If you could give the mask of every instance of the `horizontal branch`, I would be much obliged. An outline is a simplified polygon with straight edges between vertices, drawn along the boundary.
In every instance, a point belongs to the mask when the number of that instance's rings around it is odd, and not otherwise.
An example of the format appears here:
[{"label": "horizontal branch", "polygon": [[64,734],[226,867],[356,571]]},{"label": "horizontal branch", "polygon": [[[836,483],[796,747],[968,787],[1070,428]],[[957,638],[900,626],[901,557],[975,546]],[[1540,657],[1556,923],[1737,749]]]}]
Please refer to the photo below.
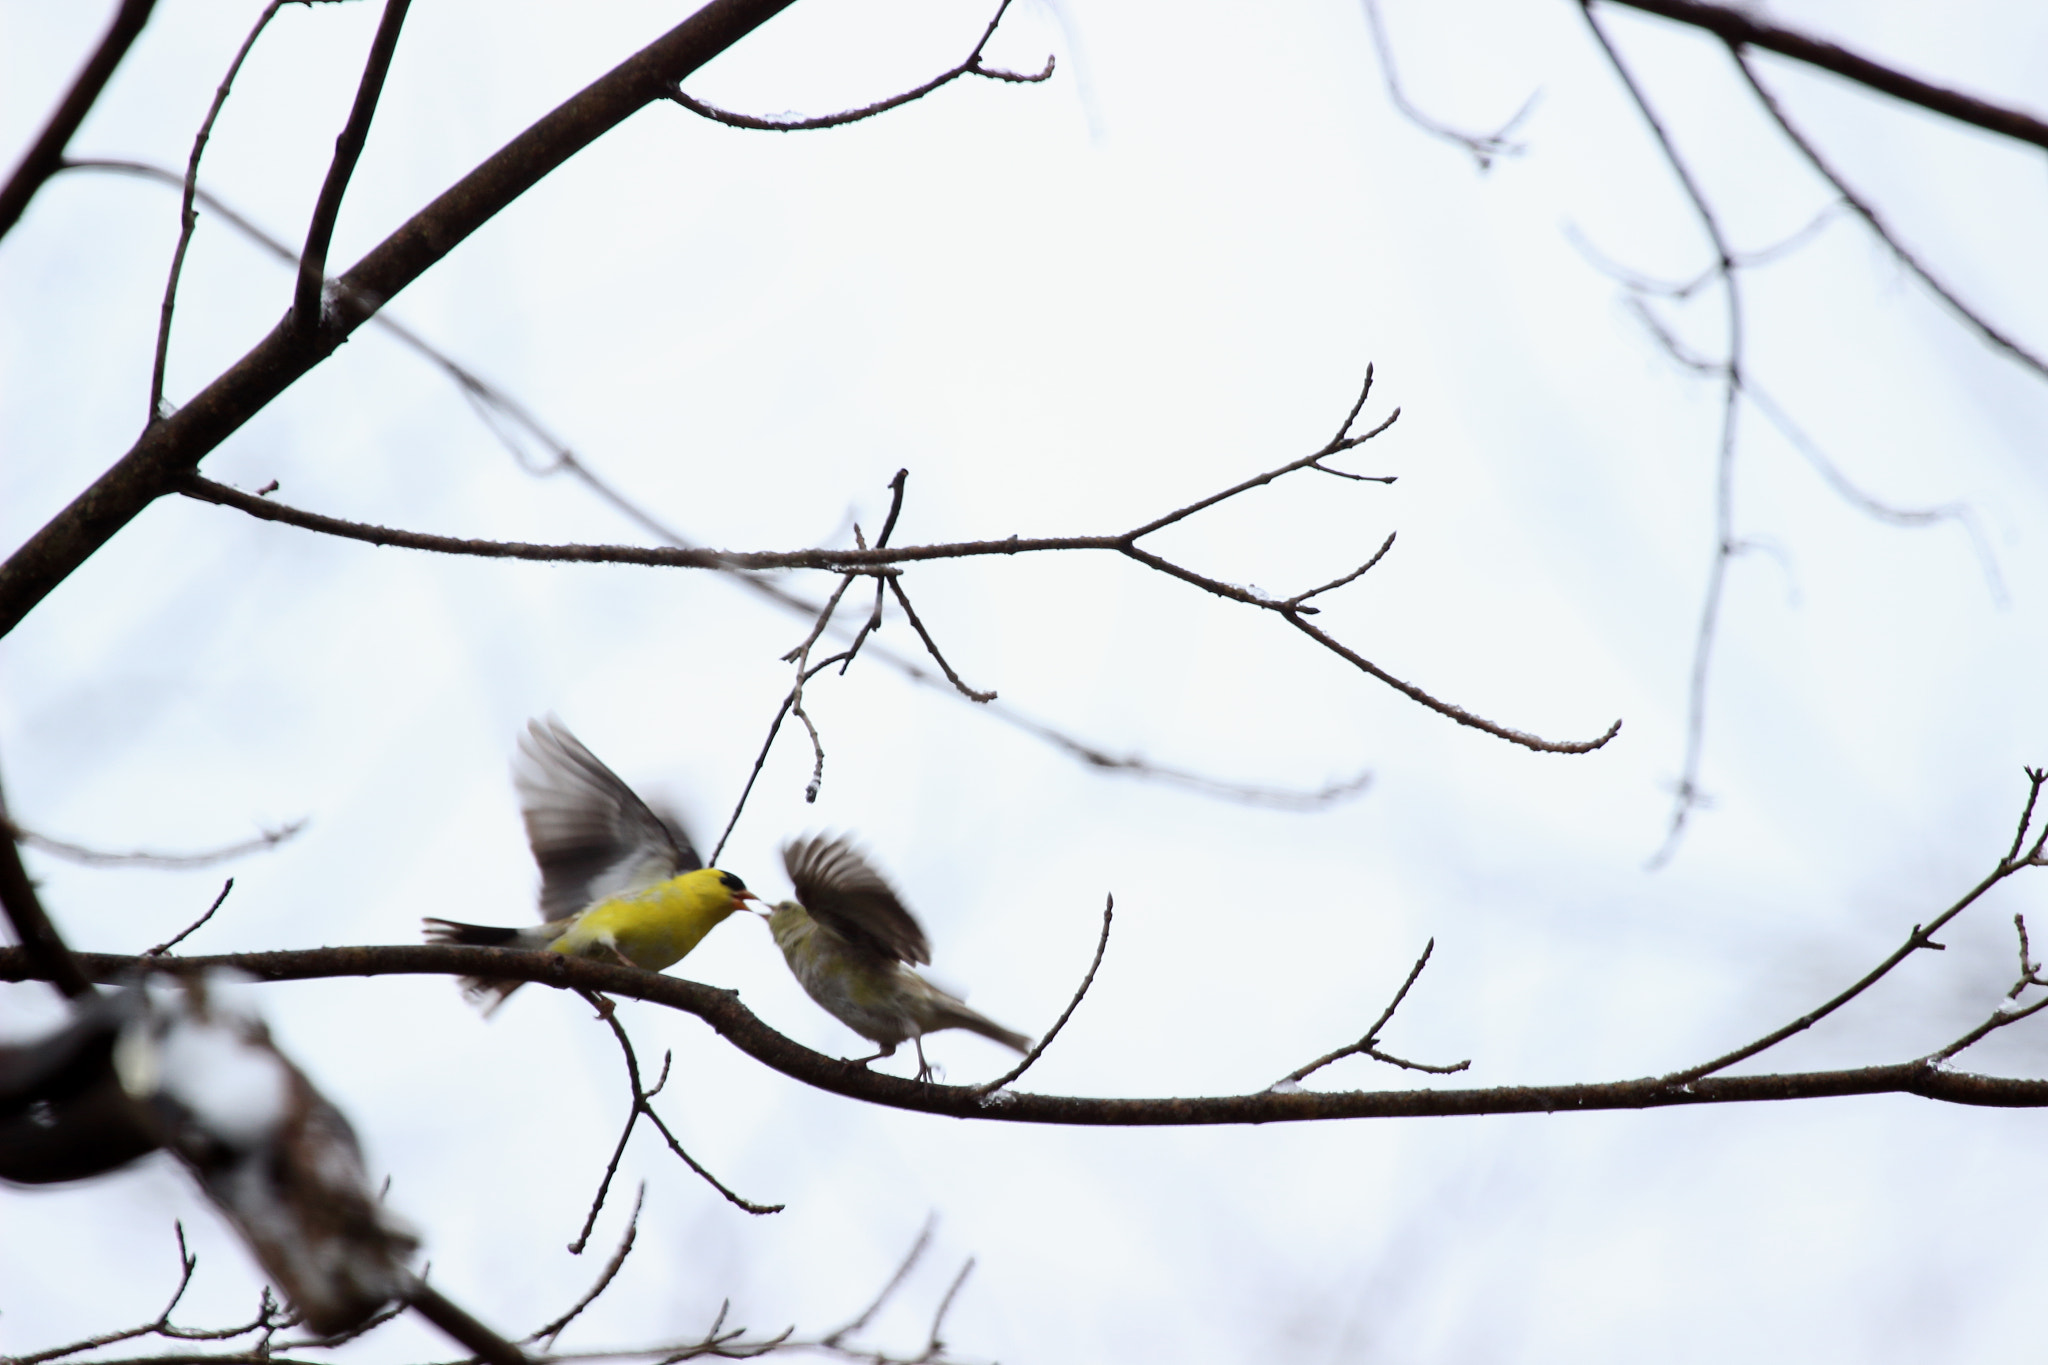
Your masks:
[{"label": "horizontal branch", "polygon": [[[186,472],[172,482],[179,491],[265,519],[368,543],[472,556],[565,562],[590,562],[738,570],[807,569],[843,573],[890,573],[895,565],[925,561],[1057,551],[1110,551],[1222,599],[1282,615],[1290,625],[1361,671],[1450,720],[1538,752],[1581,754],[1602,748],[1620,732],[1619,719],[1597,738],[1581,741],[1553,741],[1488,720],[1389,673],[1305,620],[1321,610],[1307,600],[1355,580],[1376,565],[1393,546],[1391,536],[1364,565],[1337,579],[1282,600],[1200,573],[1142,547],[1138,542],[1221,503],[1299,472],[1312,471],[1347,478],[1367,478],[1331,468],[1321,461],[1365,444],[1387,431],[1401,415],[1398,408],[1377,425],[1357,435],[1348,435],[1372,388],[1372,370],[1369,366],[1361,393],[1336,436],[1319,449],[1157,517],[1119,535],[1010,538],[917,546],[758,552],[722,551],[689,546],[649,547],[545,545],[461,539],[345,521],[291,508]],[[794,694],[790,709],[808,724]],[[1369,482],[1392,482],[1391,476],[1369,476]]]},{"label": "horizontal branch", "polygon": [[2048,123],[2021,110],[2007,108],[1921,80],[1829,42],[1762,21],[1748,12],[1695,0],[1611,0],[1615,3],[1712,32],[1732,47],[1756,47],[1799,60],[1924,109],[2033,145],[2048,149]]},{"label": "horizontal branch", "polygon": [[[1354,1119],[1618,1110],[1905,1093],[1954,1104],[2018,1108],[2048,1107],[2048,1080],[1988,1076],[1956,1071],[1925,1058],[1865,1068],[1698,1079],[1677,1085],[1663,1078],[1561,1085],[1336,1092],[1294,1091],[1211,1097],[1105,1098],[1044,1095],[1006,1091],[983,1096],[975,1086],[938,1085],[892,1076],[812,1051],[770,1028],[742,1004],[737,992],[613,964],[544,952],[424,944],[322,948],[181,959],[185,971],[225,966],[268,982],[387,975],[486,976],[635,999],[696,1015],[744,1053],[781,1074],[825,1092],[891,1108],[958,1118],[1073,1126],[1200,1126]],[[139,958],[77,953],[77,961],[95,980],[110,981],[139,965]],[[0,949],[0,982],[38,979],[20,948]]]},{"label": "horizontal branch", "polygon": [[177,481],[176,490],[195,499],[239,510],[256,518],[373,545],[467,556],[549,562],[602,563],[684,568],[756,570],[801,569],[843,572],[885,568],[899,563],[1051,551],[1120,550],[1126,538],[1118,536],[1035,537],[871,549],[804,549],[789,551],[728,551],[704,548],[530,543],[460,538],[354,522],[292,507],[191,474]]}]

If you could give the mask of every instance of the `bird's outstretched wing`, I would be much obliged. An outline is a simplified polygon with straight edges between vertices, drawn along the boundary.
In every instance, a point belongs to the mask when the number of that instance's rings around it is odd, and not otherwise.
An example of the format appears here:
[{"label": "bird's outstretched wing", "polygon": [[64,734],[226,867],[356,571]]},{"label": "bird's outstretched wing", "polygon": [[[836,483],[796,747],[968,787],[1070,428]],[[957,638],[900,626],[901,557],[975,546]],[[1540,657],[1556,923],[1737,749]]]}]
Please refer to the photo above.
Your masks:
[{"label": "bird's outstretched wing", "polygon": [[551,717],[530,722],[514,764],[514,781],[531,847],[542,876],[540,907],[545,921],[565,918],[612,894],[640,889],[704,865],[684,832],[660,819],[649,806],[557,720]]},{"label": "bird's outstretched wing", "polygon": [[844,838],[817,836],[784,846],[782,853],[785,868],[795,888],[798,901],[819,923],[837,932],[856,951],[915,965],[930,962],[929,946],[924,931],[880,874],[870,865],[860,851]]}]

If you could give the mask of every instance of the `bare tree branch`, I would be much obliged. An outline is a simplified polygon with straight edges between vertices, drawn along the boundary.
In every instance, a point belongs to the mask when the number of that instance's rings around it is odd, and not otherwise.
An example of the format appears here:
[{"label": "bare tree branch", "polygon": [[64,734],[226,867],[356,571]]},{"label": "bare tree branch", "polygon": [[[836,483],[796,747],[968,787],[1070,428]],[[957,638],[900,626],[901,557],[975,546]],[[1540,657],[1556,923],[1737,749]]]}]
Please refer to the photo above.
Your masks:
[{"label": "bare tree branch", "polygon": [[1290,1073],[1270,1088],[1283,1094],[1318,1070],[1346,1057],[1354,1055],[1366,1055],[1398,1068],[1440,1074],[1454,1074],[1470,1068],[1470,1059],[1447,1065],[1435,1065],[1413,1062],[1383,1052],[1377,1047],[1379,1034],[1388,1024],[1421,974],[1433,953],[1434,938],[1428,942],[1399,989],[1376,1021],[1357,1042],[1331,1052]]},{"label": "bare tree branch", "polygon": [[1836,45],[1762,21],[1749,12],[1696,0],[1611,0],[1617,4],[1713,32],[1732,47],[1754,46],[1799,60],[1916,106],[2018,140],[2048,149],[2048,122],[2018,110],[2009,109],[1923,81]]},{"label": "bare tree branch", "polygon": [[[386,330],[450,377],[527,474],[539,477],[568,474],[624,516],[676,550],[695,552],[698,548],[598,475],[519,401],[438,349],[385,310],[371,317],[371,324]],[[1001,705],[986,706],[985,713],[1058,748],[1099,770],[1176,784],[1216,799],[1287,810],[1314,810],[1360,794],[1371,783],[1369,771],[1309,791],[1233,782],[1155,762],[1135,754],[1115,755],[1059,729]],[[699,566],[727,569],[726,578],[781,607],[810,619],[821,606],[767,578],[719,563]],[[296,262],[292,250],[201,187],[197,201],[286,264]],[[962,690],[956,674],[936,680],[917,664],[875,642],[866,651],[911,680],[978,702],[984,694]],[[180,177],[162,168],[131,160],[67,160],[65,169],[102,171],[135,176],[176,187]],[[274,503],[204,480],[196,496],[263,516]],[[358,524],[332,520],[318,524],[318,515],[289,510],[274,520],[342,533]],[[547,452],[548,464],[533,464],[508,426],[518,429]],[[915,628],[922,624],[904,604]],[[403,535],[373,527],[383,536]]]},{"label": "bare tree branch", "polygon": [[[522,1345],[542,1343],[545,1349],[551,1349],[561,1332],[609,1288],[630,1254],[636,1241],[638,1220],[644,1204],[646,1185],[643,1181],[638,1188],[633,1209],[618,1247],[589,1290],[564,1313],[531,1333],[520,1341]],[[580,1253],[581,1246],[572,1243],[571,1253]],[[588,1234],[587,1226],[583,1236],[579,1238],[579,1244]]]},{"label": "bare tree branch", "polygon": [[982,55],[1011,4],[1011,0],[1003,0],[969,56],[962,63],[906,92],[866,106],[826,116],[788,120],[770,120],[723,110],[691,98],[677,84],[668,97],[688,110],[717,123],[744,130],[788,132],[828,129],[858,122],[915,101],[964,76],[972,75],[1007,83],[1038,83],[1048,80],[1054,72],[1054,60],[1050,56],[1040,73],[1024,74],[982,66]]},{"label": "bare tree branch", "polygon": [[208,922],[224,903],[234,886],[234,880],[231,876],[225,882],[221,891],[205,912],[195,921],[172,938],[145,951],[142,956],[146,958],[159,958]]},{"label": "bare tree branch", "polygon": [[480,1322],[422,1281],[415,1285],[409,1298],[410,1306],[447,1335],[474,1353],[476,1359],[488,1365],[528,1365],[526,1358],[517,1347],[499,1337]]},{"label": "bare tree branch", "polygon": [[984,704],[995,701],[998,695],[996,691],[978,691],[965,684],[946,659],[907,597],[898,576],[885,579],[887,587],[893,592],[906,617],[933,660],[937,663],[947,680],[963,696],[973,702]]},{"label": "bare tree branch", "polygon": [[[914,546],[762,552],[615,546],[543,546],[511,542],[471,541],[364,525],[304,512],[186,473],[176,485],[188,495],[235,508],[257,517],[376,544],[488,557],[732,569],[806,568],[848,574],[931,560],[1062,551],[1111,551],[1221,598],[1275,613],[1329,651],[1420,704],[1460,724],[1539,752],[1578,754],[1601,748],[1620,731],[1619,719],[1597,738],[1584,741],[1553,741],[1493,722],[1389,673],[1303,619],[1320,611],[1306,600],[1360,576],[1379,556],[1344,578],[1288,599],[1273,599],[1198,572],[1144,548],[1139,541],[1221,503],[1306,469],[1337,474],[1321,462],[1380,436],[1399,418],[1399,409],[1361,435],[1348,435],[1374,379],[1369,366],[1361,395],[1337,436],[1318,450],[1161,515],[1121,535],[1020,538]],[[817,617],[810,636],[786,657],[794,659],[822,635],[839,598],[837,592]],[[800,683],[790,709],[811,725],[801,710]]]},{"label": "bare tree branch", "polygon": [[1493,132],[1474,134],[1456,129],[1425,114],[1407,98],[1401,85],[1392,47],[1377,0],[1364,0],[1364,10],[1390,100],[1401,114],[1423,131],[1460,147],[1470,154],[1481,172],[1489,171],[1495,157],[1521,156],[1526,150],[1526,145],[1511,140],[1512,132],[1523,123],[1534,108],[1539,95],[1533,92],[1515,114]]},{"label": "bare tree branch", "polygon": [[[1626,1081],[1480,1088],[1333,1092],[1262,1092],[1214,1097],[1107,1098],[1041,1095],[1008,1090],[982,1096],[978,1087],[921,1082],[865,1068],[808,1049],[763,1024],[728,990],[600,961],[544,952],[423,944],[306,949],[184,959],[195,967],[230,967],[268,981],[388,975],[476,976],[525,981],[637,999],[695,1015],[761,1064],[819,1090],[887,1107],[957,1118],[1069,1126],[1204,1126],[1353,1119],[1639,1109],[1899,1093],[1962,1105],[2014,1108],[2048,1108],[2048,1080],[1963,1073],[1924,1058],[1857,1068],[1730,1077],[1686,1072]],[[137,965],[134,957],[80,953],[77,960],[96,979],[111,980]],[[41,979],[21,948],[0,949],[0,981]]]},{"label": "bare tree branch", "polygon": [[151,14],[155,0],[123,0],[101,42],[37,138],[0,191],[0,238],[13,228],[40,187],[61,168],[64,149],[97,100]]},{"label": "bare tree branch", "polygon": [[1968,329],[2042,378],[2048,378],[2048,361],[1984,318],[1941,280],[1912,252],[1905,247],[1868,201],[1853,191],[1807,137],[1790,120],[1773,94],[1765,87],[1739,45],[1730,44],[1730,52],[1740,72],[1780,130],[1850,209],[1854,211],[1899,262],[1914,274]]},{"label": "bare tree branch", "polygon": [[1924,926],[1916,924],[1902,945],[1862,978],[1820,1006],[1751,1043],[1701,1065],[1672,1073],[1663,1079],[1666,1084],[1683,1085],[1746,1060],[1807,1029],[1864,993],[1913,953],[1923,950],[1941,951],[1946,946],[1933,941],[1932,936],[1997,885],[2025,868],[2043,865],[2042,842],[2048,840],[2048,825],[2025,857],[2019,856],[2041,789],[2048,780],[2048,769],[2028,769],[2029,793],[2012,851],[1979,883]]},{"label": "bare tree branch", "polygon": [[24,845],[80,865],[100,867],[136,867],[161,870],[184,870],[208,867],[272,849],[296,836],[309,823],[302,819],[262,832],[254,838],[214,849],[183,853],[143,850],[108,851],[53,838],[12,823],[0,825],[0,832],[9,832]]},{"label": "bare tree branch", "polygon": [[168,275],[160,314],[152,370],[148,415],[151,423],[164,414],[164,388],[176,295],[186,255],[199,219],[193,204],[198,194],[197,179],[199,166],[214,125],[232,89],[233,82],[262,33],[287,0],[269,0],[233,58],[196,135],[182,184],[179,236]]},{"label": "bare tree branch", "polygon": [[1106,896],[1102,928],[1091,964],[1076,992],[1057,1020],[1011,1070],[996,1079],[975,1088],[979,1093],[989,1094],[1002,1090],[1016,1080],[1042,1056],[1076,1010],[1092,984],[1103,959],[1112,924],[1114,900],[1112,894]]},{"label": "bare tree branch", "polygon": [[4,910],[20,948],[16,950],[34,964],[39,978],[49,981],[68,999],[76,1000],[97,993],[89,977],[76,960],[42,906],[36,887],[22,863],[12,821],[8,814],[4,788],[0,786],[0,910]]},{"label": "bare tree branch", "polygon": [[1651,132],[1697,216],[1714,252],[1713,276],[1721,282],[1726,302],[1726,358],[1713,368],[1722,380],[1722,417],[1716,457],[1715,500],[1715,538],[1689,678],[1685,750],[1666,839],[1648,863],[1653,870],[1667,864],[1676,851],[1690,815],[1703,801],[1700,782],[1710,670],[1729,565],[1740,549],[1732,526],[1737,420],[1743,375],[1743,312],[1736,260],[1710,203],[1635,78],[1594,15],[1591,0],[1580,0],[1581,11],[1593,36]]},{"label": "bare tree branch", "polygon": [[639,1120],[644,1116],[662,1135],[675,1155],[730,1203],[751,1214],[762,1215],[783,1211],[784,1205],[758,1205],[736,1194],[687,1153],[651,1106],[650,1098],[666,1084],[669,1062],[665,1057],[662,1077],[651,1092],[643,1086],[636,1052],[610,1004],[594,992],[580,991],[611,1030],[623,1053],[630,1093],[629,1115],[610,1159],[581,1232],[567,1248],[573,1254],[582,1254],[627,1144]]},{"label": "bare tree branch", "polygon": [[298,333],[309,336],[322,326],[321,307],[327,253],[346,188],[362,151],[411,0],[388,0],[371,44],[352,109],[340,135],[308,229],[293,298],[291,318]]},{"label": "bare tree branch", "polygon": [[0,636],[8,632],[95,551],[267,404],[324,359],[383,305],[505,207],[578,152],[793,2],[789,0],[714,0],[534,124],[407,222],[341,277],[323,324],[307,333],[287,319],[178,412],[155,424],[87,490],[36,532],[0,566]]}]

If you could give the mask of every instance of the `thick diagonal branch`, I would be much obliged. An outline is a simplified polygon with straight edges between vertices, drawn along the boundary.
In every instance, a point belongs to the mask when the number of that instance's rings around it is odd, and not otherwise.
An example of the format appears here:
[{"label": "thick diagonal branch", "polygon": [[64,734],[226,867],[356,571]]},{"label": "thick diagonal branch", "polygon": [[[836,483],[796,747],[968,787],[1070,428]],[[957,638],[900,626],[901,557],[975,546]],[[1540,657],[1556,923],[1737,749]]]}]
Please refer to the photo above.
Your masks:
[{"label": "thick diagonal branch", "polygon": [[1927,82],[1828,42],[1760,20],[1751,12],[1695,0],[1610,0],[1614,3],[1710,31],[1734,47],[1752,46],[1790,57],[1919,107],[2024,142],[2048,149],[2048,122],[2022,111],[2010,109]]},{"label": "thick diagonal branch", "polygon": [[103,39],[27,153],[0,191],[0,238],[13,228],[42,184],[61,169],[64,149],[95,103],[150,16],[155,0],[123,0]]},{"label": "thick diagonal branch", "polygon": [[714,0],[531,126],[403,225],[337,281],[333,306],[312,331],[299,331],[287,317],[241,359],[176,413],[150,427],[127,453],[0,566],[0,636],[8,632],[94,552],[278,395],[329,355],[370,316],[489,220],[574,155],[782,10],[794,0]]}]

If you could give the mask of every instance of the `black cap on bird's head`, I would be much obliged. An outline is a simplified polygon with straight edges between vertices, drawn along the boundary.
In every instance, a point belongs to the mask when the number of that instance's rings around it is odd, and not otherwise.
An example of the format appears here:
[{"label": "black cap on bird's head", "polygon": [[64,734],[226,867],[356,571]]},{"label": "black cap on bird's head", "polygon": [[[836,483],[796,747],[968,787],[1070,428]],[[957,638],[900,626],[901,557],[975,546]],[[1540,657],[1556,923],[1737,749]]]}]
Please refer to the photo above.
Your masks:
[{"label": "black cap on bird's head", "polygon": [[733,900],[737,903],[752,901],[758,902],[759,898],[747,889],[742,879],[736,875],[722,870],[717,874],[721,883],[732,895]]}]

